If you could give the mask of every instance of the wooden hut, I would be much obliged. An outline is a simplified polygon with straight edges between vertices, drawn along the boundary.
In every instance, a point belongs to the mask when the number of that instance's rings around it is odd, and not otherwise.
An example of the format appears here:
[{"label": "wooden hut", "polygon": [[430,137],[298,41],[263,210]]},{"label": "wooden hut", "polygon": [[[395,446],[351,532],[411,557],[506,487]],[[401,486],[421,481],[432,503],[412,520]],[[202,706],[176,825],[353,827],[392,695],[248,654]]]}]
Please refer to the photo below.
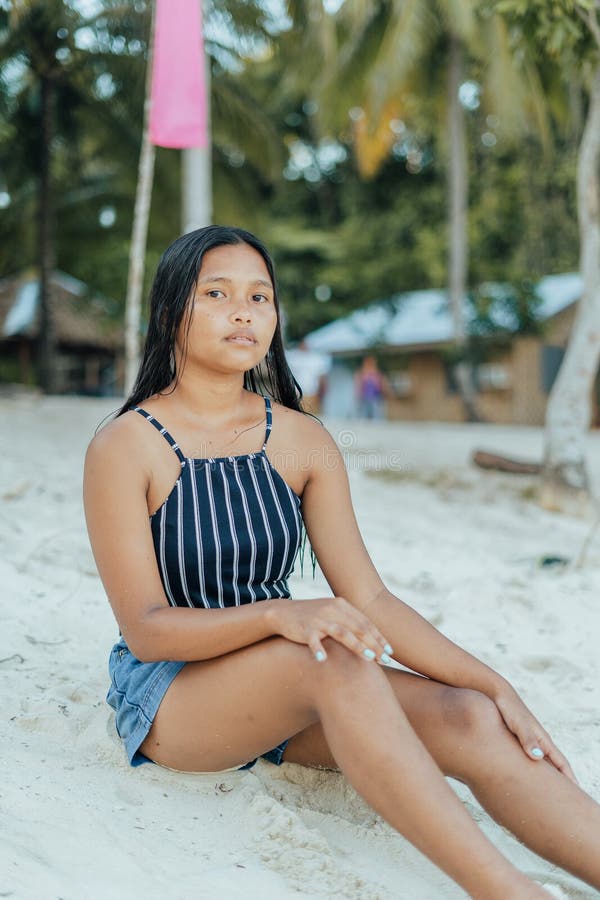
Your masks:
[{"label": "wooden hut", "polygon": [[[100,395],[118,394],[122,392],[124,361],[122,327],[108,315],[107,301],[91,296],[84,283],[60,271],[53,271],[50,281],[51,299],[57,339],[57,392],[62,393],[80,393]],[[35,362],[40,325],[39,288],[36,272],[29,271],[0,280],[0,381],[36,384]]]}]

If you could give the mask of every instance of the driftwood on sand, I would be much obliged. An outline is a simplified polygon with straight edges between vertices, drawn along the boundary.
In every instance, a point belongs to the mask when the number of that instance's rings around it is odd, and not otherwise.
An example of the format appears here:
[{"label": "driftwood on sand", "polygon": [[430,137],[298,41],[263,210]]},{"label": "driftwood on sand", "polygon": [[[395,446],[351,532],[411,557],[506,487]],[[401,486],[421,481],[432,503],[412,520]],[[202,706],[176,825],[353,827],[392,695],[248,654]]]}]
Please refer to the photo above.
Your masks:
[{"label": "driftwood on sand", "polygon": [[536,475],[540,473],[542,467],[540,463],[527,462],[522,460],[518,460],[481,450],[475,450],[472,454],[471,459],[474,464],[483,469],[492,469],[515,474]]}]

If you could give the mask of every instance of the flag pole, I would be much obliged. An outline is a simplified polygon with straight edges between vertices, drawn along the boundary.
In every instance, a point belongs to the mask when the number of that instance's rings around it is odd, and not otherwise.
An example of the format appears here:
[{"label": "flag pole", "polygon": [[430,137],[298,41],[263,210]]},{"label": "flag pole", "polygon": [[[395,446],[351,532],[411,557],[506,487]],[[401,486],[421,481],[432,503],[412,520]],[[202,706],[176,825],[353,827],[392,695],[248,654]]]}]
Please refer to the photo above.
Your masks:
[{"label": "flag pole", "polygon": [[189,192],[190,198],[200,198],[209,203],[199,214],[210,222],[210,157],[207,123],[207,100],[205,84],[206,64],[204,60],[202,30],[202,11],[199,0],[155,0],[152,6],[144,112],[144,122],[131,244],[125,322],[126,365],[125,384],[126,394],[130,394],[139,366],[140,324],[145,255],[154,169],[155,146],[183,149],[192,148],[201,153],[202,166],[193,167],[197,181]]},{"label": "flag pole", "polygon": [[[186,233],[212,223],[213,212],[212,205],[212,154],[210,113],[211,81],[210,56],[205,53],[204,60],[204,79],[206,102],[206,128],[207,138],[205,147],[193,147],[182,150],[182,232]],[[202,22],[204,21],[202,0],[198,0]]]},{"label": "flag pole", "polygon": [[155,6],[152,2],[150,29],[148,44],[143,128],[130,250],[125,315],[125,397],[131,393],[140,364],[140,335],[141,309],[147,236],[154,172],[155,148],[150,140],[149,127],[150,117],[153,50],[155,26]]},{"label": "flag pole", "polygon": [[186,233],[212,223],[212,163],[210,146],[205,148],[190,148],[182,150],[182,232]]}]

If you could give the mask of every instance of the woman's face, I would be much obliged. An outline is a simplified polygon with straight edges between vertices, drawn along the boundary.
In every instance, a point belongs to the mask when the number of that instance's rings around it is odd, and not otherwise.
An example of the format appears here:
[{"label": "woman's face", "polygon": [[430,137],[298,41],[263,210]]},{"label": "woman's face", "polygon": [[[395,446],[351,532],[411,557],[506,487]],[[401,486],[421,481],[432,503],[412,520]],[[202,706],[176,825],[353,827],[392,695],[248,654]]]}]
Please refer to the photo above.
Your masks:
[{"label": "woman's face", "polygon": [[[204,254],[190,311],[191,319],[187,339],[187,352],[184,365],[206,368],[228,374],[250,370],[266,356],[276,328],[277,316],[274,300],[274,288],[265,263],[261,255],[247,244],[219,246],[208,251]],[[186,325],[185,316],[175,341],[179,367],[185,349]]]}]

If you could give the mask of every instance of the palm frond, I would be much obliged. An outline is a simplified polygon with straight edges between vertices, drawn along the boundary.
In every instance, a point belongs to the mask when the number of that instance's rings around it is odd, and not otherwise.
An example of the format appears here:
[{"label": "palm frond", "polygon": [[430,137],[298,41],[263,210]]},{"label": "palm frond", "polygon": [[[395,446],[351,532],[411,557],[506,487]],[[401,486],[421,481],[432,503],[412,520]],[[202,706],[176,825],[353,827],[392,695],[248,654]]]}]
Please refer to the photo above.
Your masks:
[{"label": "palm frond", "polygon": [[279,35],[275,48],[281,59],[285,61],[280,87],[283,95],[305,95],[318,96],[321,92],[320,85],[324,75],[332,65],[337,53],[336,29],[334,17],[326,13],[320,0],[294,0],[286,5],[291,27],[287,32]]},{"label": "palm frond", "polygon": [[531,111],[531,117],[536,125],[540,137],[543,145],[547,151],[550,147],[552,142],[548,111],[548,106],[539,72],[535,64],[531,59],[525,58],[523,61],[523,71],[526,82],[529,88],[529,92],[528,105]]},{"label": "palm frond", "polygon": [[391,148],[398,138],[391,127],[391,120],[400,119],[404,116],[404,108],[400,100],[390,99],[385,105],[379,116],[371,116],[368,106],[364,109],[364,115],[354,123],[354,151],[358,169],[361,176],[367,179],[374,177],[390,154]]},{"label": "palm frond", "polygon": [[433,14],[431,6],[421,0],[408,0],[402,3],[397,0],[393,5],[393,15],[381,45],[380,51],[369,82],[369,104],[374,115],[380,115],[384,105],[393,97],[402,93],[413,71],[422,61],[433,38],[439,31],[439,22]]},{"label": "palm frond", "polygon": [[478,48],[478,56],[484,60],[483,80],[485,105],[499,117],[503,134],[510,138],[529,129],[529,98],[529,89],[521,67],[515,57],[509,42],[509,37],[505,21],[497,16],[492,16],[482,21],[480,27],[481,42]]},{"label": "palm frond", "polygon": [[284,156],[284,147],[280,136],[268,115],[253,96],[243,88],[243,76],[234,77],[224,73],[213,80],[212,101],[212,128],[213,140],[225,150],[241,152],[266,178],[273,179],[281,172]]},{"label": "palm frond", "polygon": [[390,21],[390,4],[380,4],[376,15],[371,15],[364,30],[357,34],[346,35],[341,26],[338,33],[338,51],[332,65],[324,73],[320,83],[319,100],[322,108],[321,121],[330,133],[337,133],[348,126],[348,111],[354,107],[361,107],[367,102],[371,77],[378,60],[383,40]]}]

